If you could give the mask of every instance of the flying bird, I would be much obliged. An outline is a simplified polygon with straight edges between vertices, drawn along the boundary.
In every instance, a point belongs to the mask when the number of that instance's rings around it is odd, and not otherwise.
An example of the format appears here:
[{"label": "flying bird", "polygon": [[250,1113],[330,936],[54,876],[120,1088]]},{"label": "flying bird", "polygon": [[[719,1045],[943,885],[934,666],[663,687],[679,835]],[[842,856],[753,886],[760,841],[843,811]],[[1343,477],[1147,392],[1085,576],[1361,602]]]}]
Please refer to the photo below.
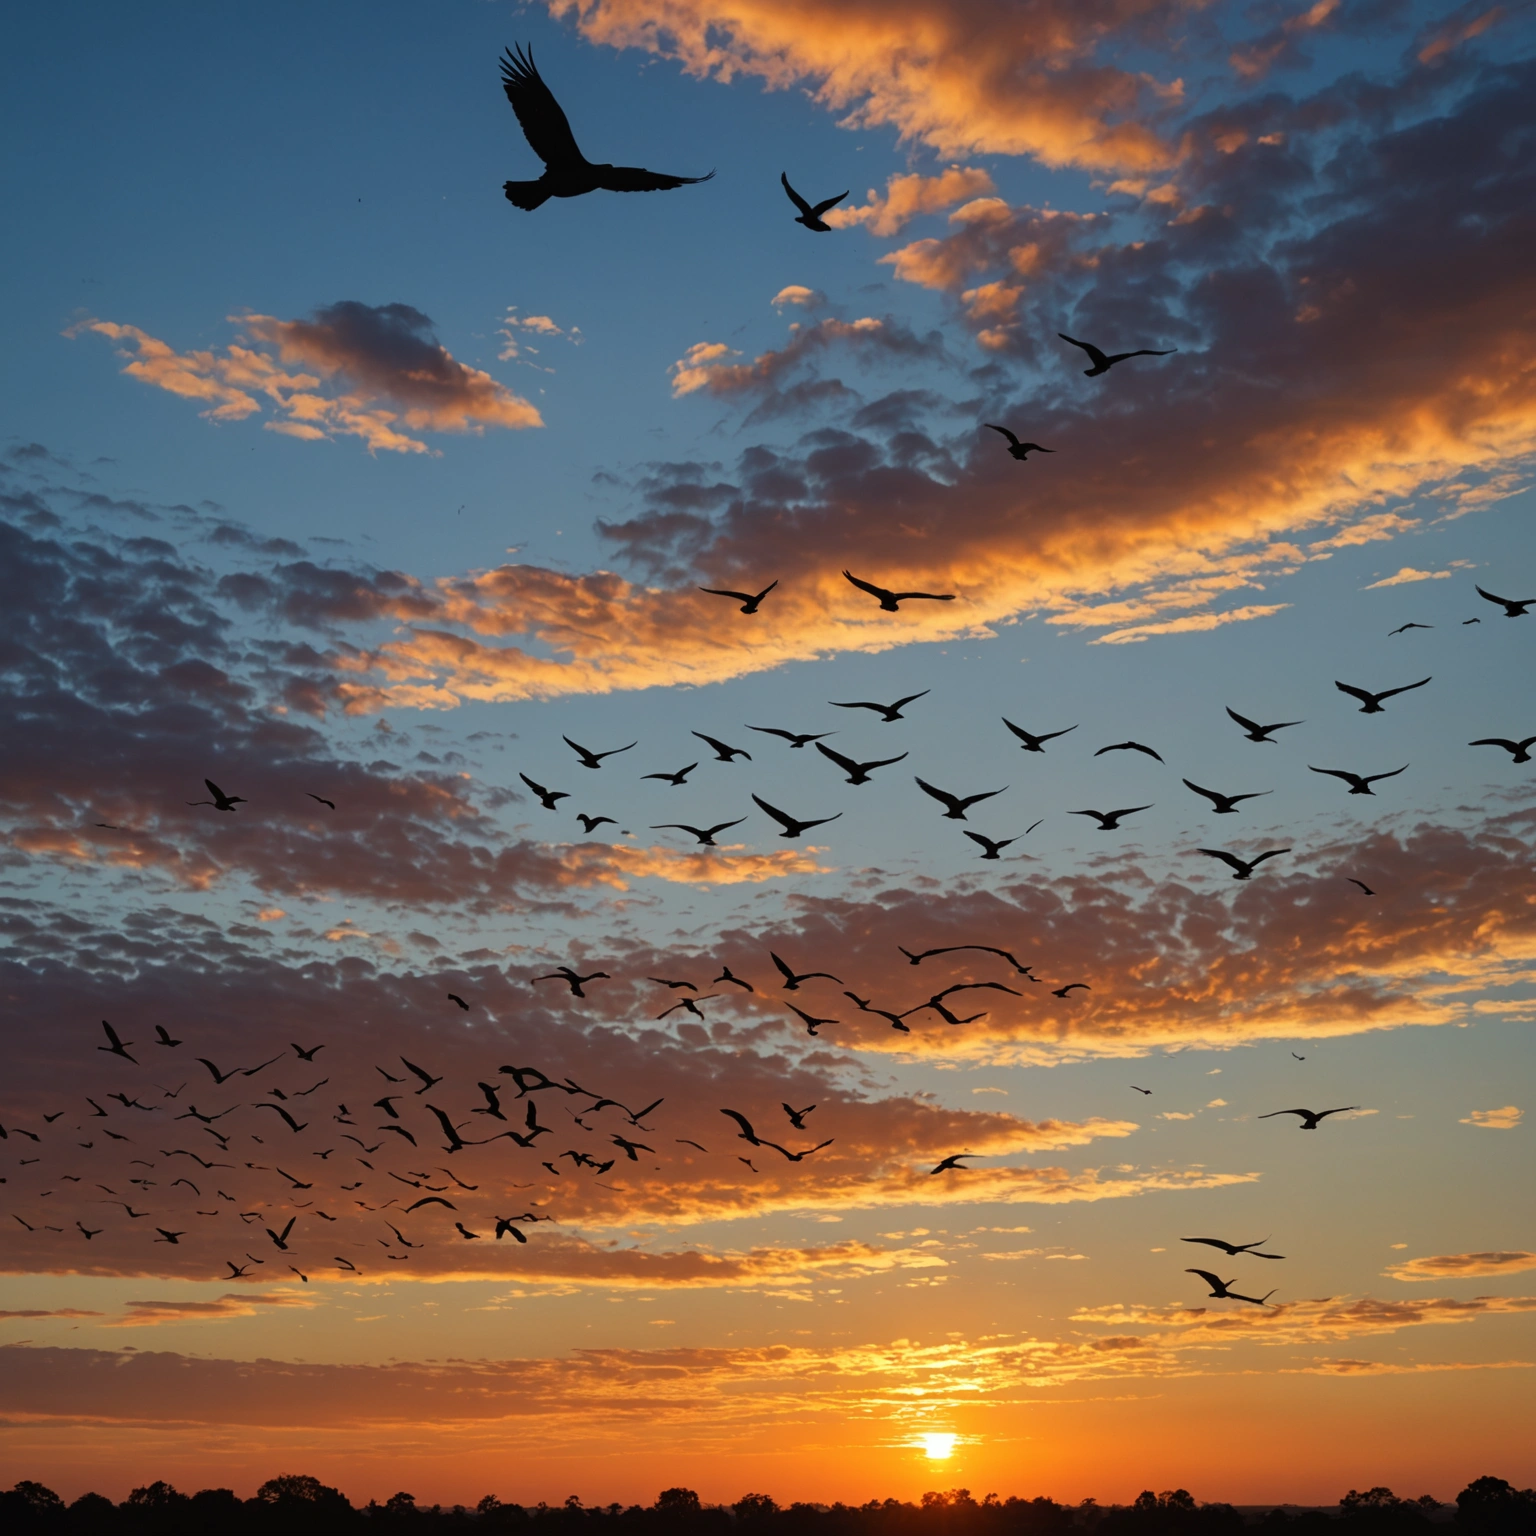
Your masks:
[{"label": "flying bird", "polygon": [[751,754],[742,749],[733,747],[714,737],[698,731],[692,731],[691,733],[708,744],[715,751],[717,760],[729,763],[733,762],[735,757],[739,756],[751,761]]},{"label": "flying bird", "polygon": [[584,976],[576,974],[570,967],[560,966],[552,973],[533,979],[533,984],[544,981],[558,979],[566,981],[572,995],[583,998],[587,995],[582,991],[584,984],[596,979],[610,979],[608,973],[596,972]]},{"label": "flying bird", "polygon": [[585,813],[577,813],[577,818],[582,824],[584,832],[590,836],[597,826],[604,824],[618,824],[614,818],[602,815],[593,816]]},{"label": "flying bird", "polygon": [[307,1049],[301,1047],[296,1043],[290,1042],[291,1046],[295,1053],[297,1058],[306,1062],[313,1062],[314,1058],[318,1051],[325,1048],[323,1043]]},{"label": "flying bird", "polygon": [[718,846],[714,841],[714,835],[740,823],[746,818],[739,818],[707,828],[700,828],[685,824],[655,824],[649,829],[654,830],[674,829],[686,831],[695,836],[701,846]]},{"label": "flying bird", "polygon": [[1045,742],[1068,733],[1078,728],[1076,725],[1062,730],[1038,735],[1030,732],[1003,717],[1004,725],[1021,741],[1021,749],[1032,752],[1043,752]]},{"label": "flying bird", "polygon": [[326,798],[310,792],[305,792],[307,796],[326,806],[334,811],[336,807],[334,802]]},{"label": "flying bird", "polygon": [[842,768],[848,776],[844,782],[855,786],[870,782],[871,772],[878,767],[890,765],[901,761],[910,754],[906,752],[890,759],[874,760],[861,763],[834,750],[826,747],[819,740],[815,746],[819,752]]},{"label": "flying bird", "polygon": [[1530,748],[1536,744],[1536,736],[1531,736],[1519,741],[1501,738],[1484,738],[1469,743],[1469,745],[1494,745],[1511,753],[1513,764],[1523,764],[1531,761]]},{"label": "flying bird", "polygon": [[1314,1112],[1303,1108],[1285,1109],[1256,1117],[1259,1118],[1271,1118],[1279,1115],[1292,1114],[1302,1117],[1303,1123],[1297,1128],[1306,1131],[1315,1130],[1322,1119],[1334,1114],[1358,1110],[1361,1106],[1346,1106],[1318,1112]]},{"label": "flying bird", "polygon": [[1135,750],[1151,757],[1160,762],[1164,761],[1155,750],[1145,745],[1132,740],[1128,740],[1124,742],[1109,745],[1096,751],[1094,756],[1098,756],[1108,752],[1123,750]]},{"label": "flying bird", "polygon": [[1185,1271],[1197,1275],[1211,1287],[1210,1297],[1218,1299],[1232,1299],[1265,1306],[1268,1296],[1275,1294],[1273,1289],[1260,1299],[1230,1291],[1228,1287],[1237,1281],[1222,1281],[1213,1273],[1200,1269],[1190,1268]]},{"label": "flying bird", "polygon": [[1245,860],[1235,854],[1222,850],[1200,848],[1196,850],[1201,854],[1221,860],[1234,870],[1233,880],[1248,881],[1257,867],[1268,859],[1291,851],[1290,848],[1268,850],[1250,860]]},{"label": "flying bird", "polygon": [[762,733],[774,735],[789,742],[791,749],[803,749],[807,744],[818,741],[835,733],[797,733],[775,728],[747,726],[746,728]]},{"label": "flying bird", "polygon": [[601,752],[594,752],[575,742],[567,736],[562,736],[562,740],[578,754],[581,766],[595,770],[600,768],[603,760],[608,757],[630,750],[639,743],[633,742],[624,747]]},{"label": "flying bird", "polygon": [[946,819],[966,820],[965,812],[968,808],[979,802],[1005,792],[1008,786],[996,791],[978,793],[967,797],[960,797],[933,786],[915,775],[914,780],[924,792],[947,807],[945,814]]},{"label": "flying bird", "polygon": [[1199,786],[1186,778],[1182,780],[1186,787],[1211,801],[1214,814],[1234,814],[1239,803],[1247,799],[1260,797],[1274,792],[1270,791],[1246,793],[1234,795],[1228,795]]},{"label": "flying bird", "polygon": [[748,992],[755,992],[754,988],[747,982],[733,974],[728,966],[724,966],[720,975],[712,979],[711,984],[728,983]]},{"label": "flying bird", "polygon": [[961,1166],[962,1160],[973,1157],[980,1154],[954,1154],[944,1158],[940,1163],[930,1170],[930,1176],[946,1171],[967,1171]]},{"label": "flying bird", "polygon": [[533,211],[551,197],[575,197],[597,190],[624,192],[667,190],[712,179],[714,172],[698,177],[677,176],[643,169],[588,162],[577,145],[566,116],[534,65],[532,52],[509,48],[500,63],[503,88],[532,151],[546,164],[544,174],[535,181],[508,181],[503,185],[506,198],[522,210]]},{"label": "flying bird", "polygon": [[711,595],[718,595],[739,601],[741,605],[740,612],[747,615],[754,615],[758,612],[760,604],[778,584],[777,579],[759,592],[754,594],[725,589],[711,589],[702,587],[698,589]]},{"label": "flying bird", "polygon": [[1505,607],[1505,616],[1513,618],[1525,616],[1528,609],[1536,602],[1536,598],[1521,600],[1512,600],[1494,595],[1477,585],[1475,589],[1480,596],[1493,603]]},{"label": "flying bird", "polygon": [[137,1061],[128,1052],[127,1046],[131,1046],[134,1042],[122,1042],[109,1022],[103,1020],[102,1025],[109,1043],[96,1049],[103,1052],[119,1056],[137,1065]]},{"label": "flying bird", "polygon": [[770,952],[770,958],[784,979],[783,990],[798,990],[802,982],[810,979],[821,978],[829,979],[841,985],[841,979],[825,972],[797,973],[780,957],[775,952]]},{"label": "flying bird", "polygon": [[1007,427],[989,423],[983,423],[986,427],[1003,435],[1008,441],[1008,453],[1017,460],[1025,461],[1031,451],[1051,453],[1055,452],[1036,443],[1022,441]]},{"label": "flying bird", "polygon": [[1388,633],[1388,638],[1392,637],[1411,629],[1431,629],[1436,627],[1411,621]]},{"label": "flying bird", "polygon": [[1052,995],[1058,998],[1066,999],[1072,991],[1077,989],[1092,990],[1088,983],[1069,983],[1058,989],[1053,990]]},{"label": "flying bird", "polygon": [[1370,795],[1374,793],[1370,786],[1375,782],[1395,776],[1405,771],[1408,766],[1386,773],[1364,776],[1344,770],[1321,769],[1308,765],[1310,771],[1340,779],[1350,785],[1349,793]]},{"label": "flying bird", "polygon": [[842,573],[851,584],[877,598],[881,609],[887,612],[898,612],[901,601],[924,599],[942,601],[954,601],[954,594],[944,595],[913,591],[897,593],[855,577],[845,569]]},{"label": "flying bird", "polygon": [[1335,685],[1336,689],[1362,701],[1361,713],[1383,713],[1382,701],[1398,694],[1425,686],[1433,677],[1427,677],[1416,683],[1373,693],[1368,690],[1336,681]]},{"label": "flying bird", "polygon": [[1134,1089],[1132,1090],[1147,1096],[1152,1096],[1152,1090],[1148,1090],[1135,1085],[1129,1085]]},{"label": "flying bird", "polygon": [[802,1132],[806,1130],[803,1117],[813,1111],[817,1106],[813,1104],[797,1111],[785,1101],[781,1106],[795,1129]]},{"label": "flying bird", "polygon": [[799,1017],[806,1026],[808,1034],[813,1037],[817,1037],[820,1026],[840,1022],[838,1019],[830,1017],[822,1018],[814,1016],[791,1003],[784,1004]]},{"label": "flying bird", "polygon": [[860,1011],[868,1012],[887,1019],[893,1028],[904,1033],[910,1033],[910,1027],[903,1022],[905,1015],[874,1007],[871,1000],[861,998],[853,991],[845,991],[844,995],[854,1002]]},{"label": "flying bird", "polygon": [[1077,340],[1063,333],[1057,333],[1060,338],[1085,352],[1094,365],[1085,372],[1085,376],[1094,377],[1104,374],[1117,364],[1134,357],[1146,355],[1157,356],[1169,355],[1178,349],[1157,350],[1143,349],[1116,354],[1107,354],[1094,345]]},{"label": "flying bird", "polygon": [[783,829],[779,835],[788,839],[797,839],[807,830],[840,818],[843,813],[837,813],[830,817],[811,820],[799,820],[772,806],[754,793],[751,798],[763,811],[779,823]]},{"label": "flying bird", "polygon": [[210,805],[220,812],[233,812],[237,803],[248,803],[243,797],[226,795],[213,781],[205,778],[205,784],[214,799],[185,803],[189,805]]},{"label": "flying bird", "polygon": [[848,702],[828,701],[833,707],[866,709],[879,713],[883,723],[891,723],[905,718],[901,712],[904,706],[928,694],[931,690],[926,689],[912,695],[903,697],[888,705],[866,701],[854,701]]},{"label": "flying bird", "polygon": [[1008,839],[996,840],[970,830],[964,830],[964,835],[983,849],[980,859],[994,861],[999,859],[1001,850],[1011,845],[1013,841],[1019,840],[1019,835]]},{"label": "flying bird", "polygon": [[426,1070],[410,1062],[401,1055],[402,1063],[423,1085],[414,1092],[419,1096],[444,1079],[440,1076],[434,1077]]},{"label": "flying bird", "polygon": [[534,781],[525,774],[520,773],[519,777],[534,793],[544,808],[552,811],[556,809],[558,800],[570,797],[568,792],[554,791],[543,786]]},{"label": "flying bird", "polygon": [[451,992],[446,995],[447,999],[454,1002],[463,1011],[470,1011],[470,1005],[457,994]]},{"label": "flying bird", "polygon": [[1229,1256],[1248,1254],[1254,1257],[1269,1259],[1282,1259],[1286,1256],[1256,1252],[1268,1238],[1241,1245],[1235,1245],[1219,1238],[1203,1237],[1187,1237],[1180,1240],[1185,1242],[1208,1245],[1221,1250]]},{"label": "flying bird", "polygon": [[290,1217],[280,1234],[271,1228],[266,1228],[267,1234],[278,1248],[282,1251],[288,1251],[287,1239],[290,1234],[295,1223],[296,1217]]},{"label": "flying bird", "polygon": [[1119,830],[1119,818],[1153,807],[1150,804],[1145,806],[1121,809],[1105,813],[1090,809],[1069,812],[1069,814],[1092,816],[1100,822],[1098,830],[1103,831]]},{"label": "flying bird", "polygon": [[781,182],[786,193],[799,212],[795,222],[814,232],[831,232],[832,227],[825,223],[821,216],[849,195],[847,191],[813,206],[789,184],[786,173],[781,172]]},{"label": "flying bird", "polygon": [[1033,967],[1021,964],[1011,952],[994,946],[975,944],[964,944],[930,949],[919,953],[908,951],[902,946],[897,946],[911,965],[920,965],[924,959],[953,952],[974,951],[993,954],[1008,961],[1017,973],[1035,979],[1031,974]]},{"label": "flying bird", "polygon": [[1370,896],[1378,894],[1364,882],[1354,877],[1345,877],[1349,882],[1357,885],[1363,894]]},{"label": "flying bird", "polygon": [[1269,744],[1273,744],[1271,734],[1275,730],[1287,728],[1304,723],[1303,721],[1281,722],[1269,725],[1262,725],[1237,713],[1228,706],[1226,712],[1230,718],[1242,727],[1250,741]]},{"label": "flying bird", "polygon": [[685,1010],[701,1020],[705,1017],[698,1004],[720,994],[708,994],[698,998],[684,997],[656,1017],[662,1019],[679,1010]]},{"label": "flying bird", "polygon": [[687,777],[699,764],[694,762],[675,772],[659,772],[642,775],[643,779],[665,781],[673,787],[683,787],[687,782]]}]

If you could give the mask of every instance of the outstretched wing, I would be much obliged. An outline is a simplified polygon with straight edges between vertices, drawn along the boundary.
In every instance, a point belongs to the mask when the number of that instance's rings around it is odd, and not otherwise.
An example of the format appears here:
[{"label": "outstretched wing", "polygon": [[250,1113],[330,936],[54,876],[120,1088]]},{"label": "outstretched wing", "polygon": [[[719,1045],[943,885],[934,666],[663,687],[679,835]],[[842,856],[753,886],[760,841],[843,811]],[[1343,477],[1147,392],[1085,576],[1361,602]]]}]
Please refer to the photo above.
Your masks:
[{"label": "outstretched wing", "polygon": [[1196,850],[1206,856],[1219,859],[1235,870],[1241,872],[1252,867],[1249,864],[1227,851],[1201,848]]},{"label": "outstretched wing", "polygon": [[1432,677],[1427,677],[1419,682],[1384,691],[1376,696],[1379,700],[1390,697],[1425,686],[1428,682],[1432,681]]},{"label": "outstretched wing", "polygon": [[1214,1273],[1200,1269],[1190,1268],[1186,1272],[1196,1274],[1215,1290],[1220,1291],[1225,1289],[1225,1282],[1221,1281]]},{"label": "outstretched wing", "polygon": [[808,202],[799,194],[793,188],[787,181],[787,173],[781,172],[781,182],[788,196],[802,215],[812,215],[812,209]]},{"label": "outstretched wing", "polygon": [[613,166],[607,168],[602,172],[599,186],[603,189],[619,192],[635,192],[673,189],[683,185],[700,183],[713,178],[715,174],[713,170],[705,175],[698,177],[678,176],[655,172],[641,168]]},{"label": "outstretched wing", "polygon": [[530,50],[526,53],[520,47],[508,50],[500,63],[503,87],[527,141],[537,156],[549,167],[574,168],[587,164],[576,142],[565,114],[535,67]]},{"label": "outstretched wing", "polygon": [[848,581],[856,587],[882,600],[889,599],[892,595],[889,591],[862,579],[856,577],[845,569],[842,573]]},{"label": "outstretched wing", "polygon": [[850,194],[846,189],[845,192],[815,205],[813,213],[818,218],[836,205]]},{"label": "outstretched wing", "polygon": [[1101,367],[1108,365],[1107,355],[1094,345],[1077,340],[1063,333],[1058,333],[1059,337],[1084,351],[1096,366]]},{"label": "outstretched wing", "polygon": [[984,425],[991,430],[997,431],[1005,437],[1011,445],[1017,446],[1021,440],[1009,429],[1003,426],[989,423],[984,423]]}]

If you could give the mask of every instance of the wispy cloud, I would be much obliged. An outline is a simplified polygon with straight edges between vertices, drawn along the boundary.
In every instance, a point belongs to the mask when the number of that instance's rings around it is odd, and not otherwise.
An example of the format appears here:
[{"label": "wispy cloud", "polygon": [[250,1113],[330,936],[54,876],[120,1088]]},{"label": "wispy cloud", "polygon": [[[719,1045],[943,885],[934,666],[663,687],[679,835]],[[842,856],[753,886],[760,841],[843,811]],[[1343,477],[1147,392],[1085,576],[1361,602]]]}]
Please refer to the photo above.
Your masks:
[{"label": "wispy cloud", "polygon": [[1523,1120],[1523,1110],[1513,1104],[1497,1108],[1484,1110],[1474,1110],[1459,1123],[1490,1129],[1503,1130],[1515,1129]]},{"label": "wispy cloud", "polygon": [[1402,1281],[1426,1281],[1459,1278],[1477,1278],[1519,1273],[1536,1268],[1536,1254],[1528,1251],[1487,1251],[1424,1257],[1400,1262],[1385,1272],[1389,1277]]}]

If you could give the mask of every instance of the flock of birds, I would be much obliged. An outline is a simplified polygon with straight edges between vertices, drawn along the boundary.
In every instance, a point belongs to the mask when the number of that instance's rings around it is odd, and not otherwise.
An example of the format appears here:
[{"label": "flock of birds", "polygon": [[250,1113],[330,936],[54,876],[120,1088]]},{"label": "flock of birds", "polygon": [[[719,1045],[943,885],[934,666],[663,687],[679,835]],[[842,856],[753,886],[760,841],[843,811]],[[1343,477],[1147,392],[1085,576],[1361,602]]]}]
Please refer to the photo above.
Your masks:
[{"label": "flock of birds", "polygon": [[[193,1057],[220,1098],[212,1111],[182,1097],[188,1082],[170,1088],[146,1078],[162,1097],[146,1104],[146,1084],[133,1079],[42,1116],[40,1128],[0,1124],[0,1141],[27,1141],[34,1151],[20,1159],[27,1215],[10,1213],[28,1232],[68,1233],[47,1216],[72,1201],[121,1210],[125,1227],[148,1221],[156,1242],[178,1247],[203,1221],[240,1222],[227,1278],[248,1278],[256,1265],[283,1264],[307,1283],[306,1270],[342,1241],[336,1204],[375,1222],[371,1232],[328,1260],[344,1273],[360,1273],[362,1253],[380,1247],[387,1262],[405,1262],[426,1243],[422,1222],[430,1217],[458,1241],[530,1241],[523,1228],[556,1219],[539,1201],[505,1216],[467,1199],[483,1189],[436,1159],[442,1155],[464,1173],[479,1149],[502,1143],[531,1154],[547,1189],[576,1176],[602,1180],[615,1170],[660,1156],[654,1124],[663,1097],[639,1108],[532,1066],[504,1065],[468,1089],[400,1056],[402,1075],[375,1063],[376,1080],[319,1112],[311,1097],[332,1082],[329,1072],[302,1089],[291,1081],[293,1069],[322,1070],[315,1057],[328,1046],[295,1044],[254,1065],[224,1069],[208,1056]],[[661,191],[709,180],[589,162],[581,153],[564,112],[522,48],[502,60],[502,84],[528,143],[546,166],[538,181],[507,181],[504,195],[521,209],[594,191]],[[770,950],[780,992],[800,994],[808,982],[829,982],[859,1011],[910,1033],[909,1017],[928,1012],[952,1027],[977,1021],[986,1014],[957,1015],[948,1002],[958,994],[981,991],[1023,996],[1019,988],[991,979],[956,982],[903,1009],[881,1007],[826,971],[800,971]],[[833,1137],[792,1148],[787,1133],[765,1134],[737,1108],[720,1108],[749,1152],[714,1153],[693,1137],[671,1140],[708,1156],[733,1156],[754,1173],[766,1153],[798,1165],[833,1144]],[[908,758],[908,751],[864,761],[825,744],[835,733],[750,724],[745,729],[784,741],[792,751],[811,746],[854,787]],[[1047,983],[1008,949],[979,943],[900,951],[914,968],[937,956],[979,951],[1008,963],[1014,981]],[[681,1013],[704,1019],[702,1005],[724,995],[685,978],[647,976],[673,999],[655,1018]],[[914,775],[917,788],[955,822],[1005,788],[961,794]],[[845,813],[801,817],[752,792],[750,799],[786,839],[797,839]],[[955,594],[893,590],[844,571],[847,582],[893,614],[907,601],[953,602]],[[1373,795],[1373,784],[1398,776],[1410,765],[1372,773],[1308,764],[1310,771],[1342,781],[1351,795]],[[1148,347],[1114,354],[1060,332],[1091,361],[1086,376],[1097,377],[1133,357],[1169,355]],[[1291,848],[1270,848],[1252,857],[1203,846],[1198,853],[1224,863],[1239,882]],[[1212,815],[1229,815],[1272,790],[1226,793],[1183,778],[1187,790],[1209,802]],[[928,689],[892,701],[828,701],[833,708],[873,712],[883,724],[897,723]],[[830,233],[824,217],[848,192],[811,204],[780,177],[803,228]],[[1386,700],[1429,685],[1430,677],[1381,691],[1337,683],[1368,714],[1382,714]],[[608,973],[560,966],[529,984],[561,983],[578,1000]],[[105,1043],[96,1050],[144,1076],[136,1045],[103,1020]],[[1025,752],[1038,753],[1079,726],[1034,732],[1006,718],[1002,722]],[[1274,744],[1276,733],[1304,722],[1261,723],[1228,708],[1226,713],[1252,743]],[[1191,1268],[1215,1297],[1265,1306],[1273,1292],[1248,1296],[1210,1270]],[[1072,811],[1108,833],[1152,803]],[[705,826],[672,821],[651,828],[684,832],[703,848],[747,817]],[[595,771],[639,743],[597,751],[564,736],[582,769]],[[703,587],[755,617],[778,584],[755,592]],[[1283,1258],[1260,1250],[1264,1241],[1235,1244],[1218,1237],[1187,1237],[1232,1257]],[[1360,1108],[1354,1105],[1322,1110],[1285,1108],[1260,1117],[1299,1116],[1301,1130],[1315,1131],[1325,1118]],[[1022,439],[1008,426],[989,423],[1016,461],[1053,450]],[[987,861],[1035,829],[1005,837],[962,829]],[[205,779],[210,799],[188,802],[232,814],[247,800]],[[693,731],[724,765],[753,759],[748,749]],[[573,794],[519,775],[544,809],[553,812]],[[1516,763],[1530,762],[1530,738],[1482,738],[1471,745],[1502,747]],[[780,998],[812,1036],[840,1020]],[[687,786],[700,761],[639,776],[677,789]],[[725,966],[707,985],[761,996],[758,986]],[[940,1157],[928,1176],[960,1174],[977,1154],[961,1151]],[[1154,747],[1129,739],[1099,747],[1094,755],[1128,751],[1165,764]],[[818,1107],[782,1103],[789,1132],[808,1134],[806,1118]],[[560,1104],[569,1122],[560,1132],[540,1119],[541,1094]],[[1509,617],[1524,617],[1536,599],[1509,600],[1476,588]],[[174,1057],[186,1043],[157,1024],[152,1048]],[[89,1244],[108,1228],[75,1217],[72,1232]],[[617,820],[611,815],[576,813],[586,835]],[[1048,989],[1063,1002],[1092,984],[1075,979]],[[475,1004],[452,992],[447,999],[467,1013]],[[271,1084],[258,1096],[245,1085],[260,1077]],[[500,1191],[533,1189],[534,1183],[501,1183]],[[335,800],[312,792],[309,797],[334,812]],[[328,1226],[338,1226],[335,1243],[324,1241]],[[1433,627],[1410,622],[1394,632]],[[577,1143],[553,1153],[562,1139]]]}]

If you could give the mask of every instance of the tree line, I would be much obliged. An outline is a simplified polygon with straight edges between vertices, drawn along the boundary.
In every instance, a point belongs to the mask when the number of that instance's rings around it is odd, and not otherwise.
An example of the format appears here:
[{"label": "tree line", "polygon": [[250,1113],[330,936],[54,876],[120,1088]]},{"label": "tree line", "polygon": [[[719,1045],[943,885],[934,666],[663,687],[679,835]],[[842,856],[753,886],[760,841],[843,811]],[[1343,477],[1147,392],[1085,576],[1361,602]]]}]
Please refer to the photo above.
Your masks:
[{"label": "tree line", "polygon": [[574,1494],[559,1505],[519,1505],[488,1494],[472,1506],[422,1506],[408,1491],[359,1507],[312,1476],[288,1475],[269,1479],[246,1501],[227,1489],[205,1489],[187,1496],[162,1480],[134,1489],[121,1504],[91,1492],[67,1504],[55,1491],[30,1480],[0,1494],[0,1529],[12,1536],[507,1536],[824,1536],[1102,1536],[1221,1536],[1244,1531],[1333,1532],[1335,1536],[1383,1536],[1449,1527],[1478,1536],[1529,1536],[1536,1531],[1536,1492],[1488,1475],[1474,1480],[1448,1506],[1431,1497],[1400,1498],[1384,1487],[1350,1491],[1332,1508],[1275,1507],[1239,1510],[1225,1503],[1201,1503],[1186,1491],[1144,1492],[1129,1506],[1104,1506],[1091,1499],[1069,1506],[1044,1497],[974,1498],[968,1489],[926,1493],[917,1504],[887,1498],[859,1505],[779,1504],[766,1494],[747,1494],[730,1505],[707,1505],[689,1488],[668,1488],[650,1505],[585,1506]]}]

